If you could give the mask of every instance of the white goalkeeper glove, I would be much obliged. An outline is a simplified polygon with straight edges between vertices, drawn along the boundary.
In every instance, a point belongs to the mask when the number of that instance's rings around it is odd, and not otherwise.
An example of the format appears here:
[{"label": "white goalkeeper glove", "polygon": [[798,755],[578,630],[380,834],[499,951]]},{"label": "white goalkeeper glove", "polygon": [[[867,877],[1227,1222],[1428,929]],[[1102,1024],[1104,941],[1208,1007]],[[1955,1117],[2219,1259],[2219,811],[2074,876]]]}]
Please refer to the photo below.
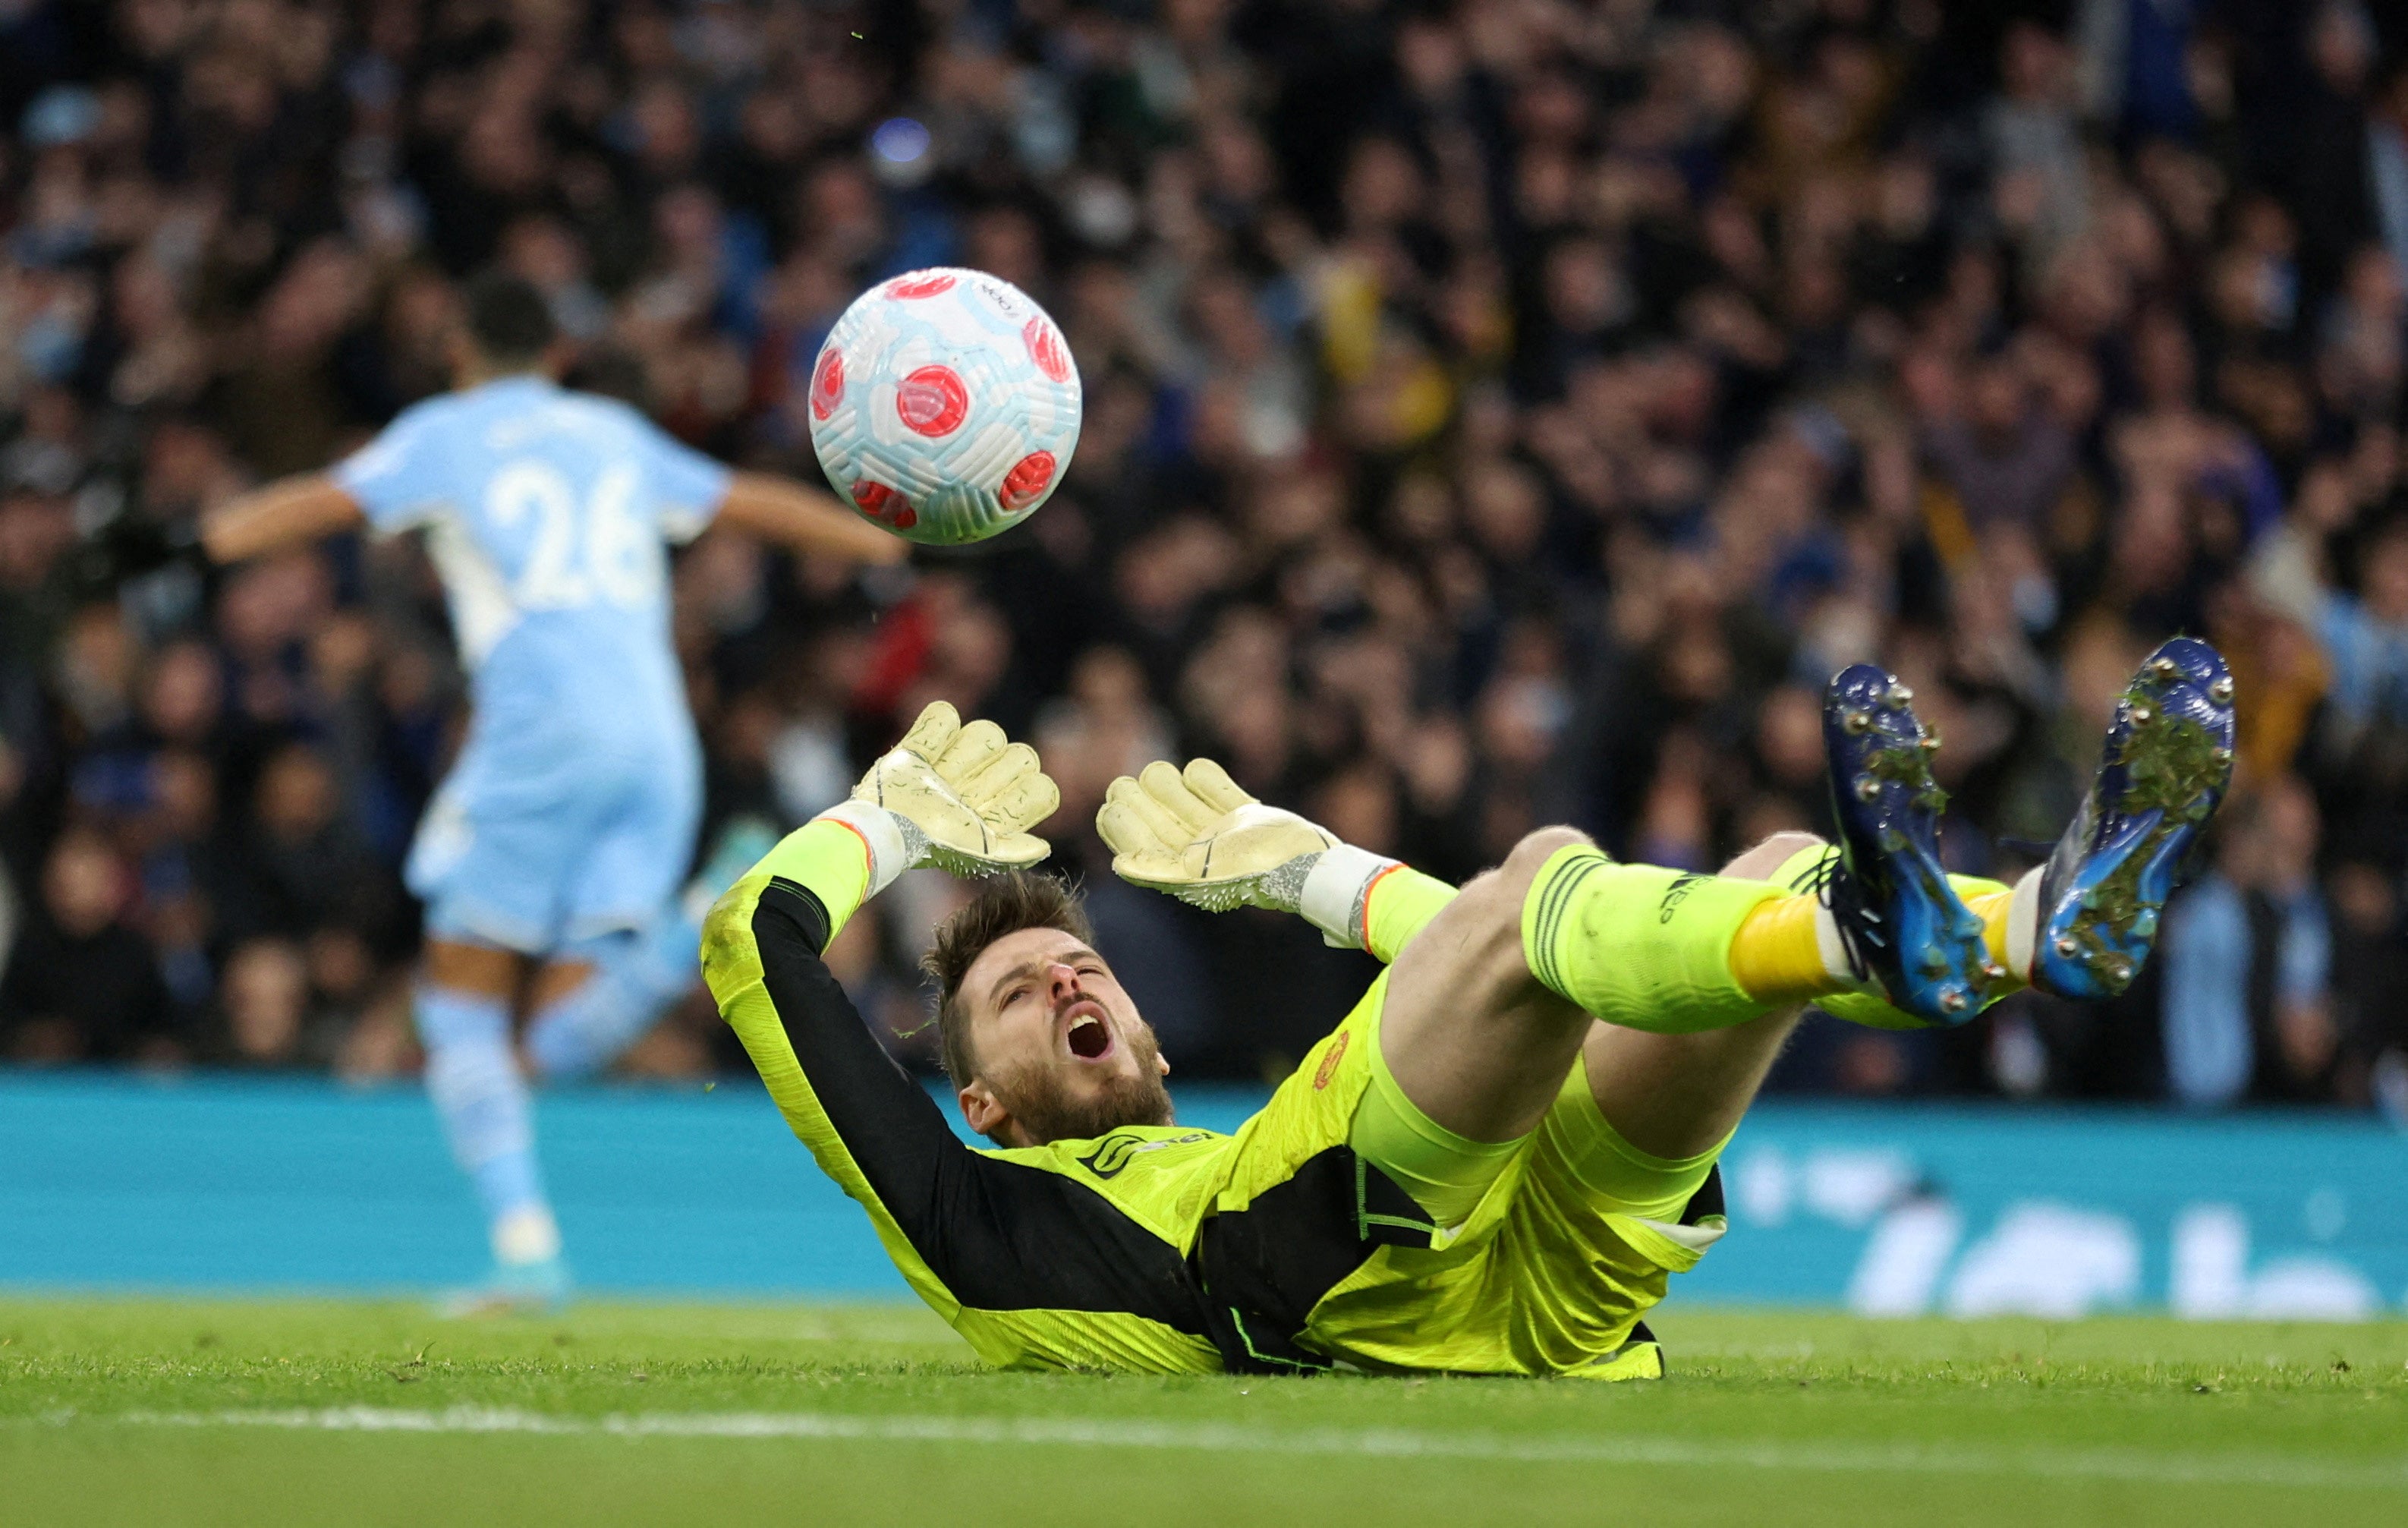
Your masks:
[{"label": "white goalkeeper glove", "polygon": [[1026,831],[1058,809],[1060,795],[1030,745],[1008,742],[1000,727],[982,719],[964,726],[953,705],[938,700],[928,705],[898,744],[873,763],[847,800],[819,815],[853,827],[870,846],[870,893],[883,888],[906,869],[931,864],[958,875],[983,876],[1034,865],[1050,854],[1049,843]]},{"label": "white goalkeeper glove", "polygon": [[1235,784],[1221,766],[1208,758],[1196,758],[1182,771],[1164,760],[1150,764],[1137,776],[1112,781],[1097,816],[1097,831],[1114,853],[1112,870],[1124,879],[1215,912],[1246,905],[1304,915],[1333,945],[1362,947],[1363,904],[1371,882],[1396,862],[1349,845],[1297,814],[1265,805]]}]

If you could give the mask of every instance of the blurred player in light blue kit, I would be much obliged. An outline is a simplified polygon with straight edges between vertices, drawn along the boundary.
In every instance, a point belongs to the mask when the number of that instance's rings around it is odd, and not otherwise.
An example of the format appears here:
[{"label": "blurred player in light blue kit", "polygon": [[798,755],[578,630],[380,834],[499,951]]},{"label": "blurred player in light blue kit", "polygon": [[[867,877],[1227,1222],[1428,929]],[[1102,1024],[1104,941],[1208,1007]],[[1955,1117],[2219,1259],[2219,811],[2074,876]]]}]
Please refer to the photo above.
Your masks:
[{"label": "blurred player in light blue kit", "polygon": [[496,1267],[491,1288],[473,1304],[503,1307],[553,1304],[567,1292],[559,1233],[541,1182],[513,1019],[523,1016],[523,1069],[546,1079],[588,1075],[609,1063],[695,982],[700,912],[766,844],[727,844],[682,897],[701,809],[701,756],[671,636],[666,545],[689,541],[715,520],[800,550],[881,564],[899,560],[908,549],[819,491],[776,478],[736,472],[674,440],[624,403],[564,390],[552,379],[562,358],[544,297],[523,280],[488,275],[467,288],[466,331],[454,340],[455,392],[418,403],[331,472],[284,479],[224,506],[204,522],[201,545],[212,561],[233,561],[363,525],[380,534],[421,529],[446,588],[460,656],[472,677],[473,719],[463,749],[419,826],[406,879],[426,906],[426,945],[413,997],[430,1097],[487,1213]]}]

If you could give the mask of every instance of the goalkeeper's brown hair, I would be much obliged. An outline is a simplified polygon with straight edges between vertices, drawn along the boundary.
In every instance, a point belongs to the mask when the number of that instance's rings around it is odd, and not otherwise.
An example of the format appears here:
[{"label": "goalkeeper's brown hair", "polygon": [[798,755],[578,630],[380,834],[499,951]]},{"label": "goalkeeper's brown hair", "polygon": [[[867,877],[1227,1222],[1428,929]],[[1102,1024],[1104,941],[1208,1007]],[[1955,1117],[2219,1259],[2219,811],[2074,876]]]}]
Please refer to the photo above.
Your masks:
[{"label": "goalkeeper's brown hair", "polygon": [[1013,870],[981,883],[971,900],[939,925],[922,966],[938,986],[937,1016],[943,1068],[956,1087],[965,1086],[976,1076],[968,1016],[959,1000],[961,983],[979,956],[997,940],[1027,929],[1051,929],[1065,932],[1093,946],[1096,936],[1079,890],[1048,874]]}]

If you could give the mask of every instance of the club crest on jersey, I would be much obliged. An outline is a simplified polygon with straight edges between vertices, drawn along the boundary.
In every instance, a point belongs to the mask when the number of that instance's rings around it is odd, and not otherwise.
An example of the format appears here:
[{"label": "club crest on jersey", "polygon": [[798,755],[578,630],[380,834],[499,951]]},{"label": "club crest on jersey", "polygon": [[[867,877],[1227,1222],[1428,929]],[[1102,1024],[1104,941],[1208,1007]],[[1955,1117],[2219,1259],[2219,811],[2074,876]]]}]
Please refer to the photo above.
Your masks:
[{"label": "club crest on jersey", "polygon": [[1090,1155],[1077,1160],[1097,1178],[1108,1180],[1118,1175],[1140,1154],[1202,1141],[1209,1138],[1208,1132],[1197,1132],[1174,1137],[1150,1140],[1140,1135],[1117,1132],[1099,1138]]},{"label": "club crest on jersey", "polygon": [[1351,1030],[1340,1030],[1336,1035],[1334,1043],[1323,1058],[1316,1070],[1312,1084],[1314,1090],[1326,1090],[1351,1042]]}]

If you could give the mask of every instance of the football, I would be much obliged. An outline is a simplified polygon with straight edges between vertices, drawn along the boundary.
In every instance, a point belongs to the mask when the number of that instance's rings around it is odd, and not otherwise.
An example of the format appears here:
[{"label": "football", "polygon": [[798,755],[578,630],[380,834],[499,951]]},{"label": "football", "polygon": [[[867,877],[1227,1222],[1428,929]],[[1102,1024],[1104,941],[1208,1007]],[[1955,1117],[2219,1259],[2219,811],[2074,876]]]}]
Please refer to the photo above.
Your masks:
[{"label": "football", "polygon": [[910,541],[961,545],[992,537],[1025,518],[1050,497],[1069,464],[1082,423],[1082,384],[1062,333],[1039,305],[1011,283],[976,269],[936,267],[891,278],[857,297],[838,321],[813,363],[809,399],[811,436],[818,459],[835,489],[864,514]]}]

